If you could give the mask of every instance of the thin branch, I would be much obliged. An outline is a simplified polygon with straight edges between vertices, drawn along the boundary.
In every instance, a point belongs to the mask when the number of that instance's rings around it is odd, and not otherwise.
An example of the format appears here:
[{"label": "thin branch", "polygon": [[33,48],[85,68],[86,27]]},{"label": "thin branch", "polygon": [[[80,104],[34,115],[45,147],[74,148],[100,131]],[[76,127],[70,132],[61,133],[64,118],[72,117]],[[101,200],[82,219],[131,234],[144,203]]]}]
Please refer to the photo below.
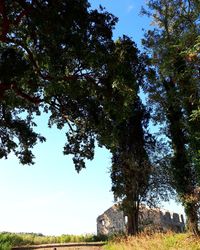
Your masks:
[{"label": "thin branch", "polygon": [[20,41],[15,39],[9,38],[8,37],[8,42],[13,43],[19,46],[24,49],[27,53],[29,57],[30,61],[33,65],[38,75],[44,79],[46,79],[46,77],[42,75],[42,73],[41,72],[38,64],[34,57],[34,56],[31,50],[24,44]]},{"label": "thin branch", "polygon": [[58,104],[58,103],[51,101],[52,102],[48,105],[52,106],[52,104],[54,108],[60,113],[61,113],[62,117],[64,118],[68,125],[71,131],[74,132],[74,130],[70,123],[71,122],[68,115],[64,114],[64,112],[60,109],[62,109],[61,106],[63,106]]}]

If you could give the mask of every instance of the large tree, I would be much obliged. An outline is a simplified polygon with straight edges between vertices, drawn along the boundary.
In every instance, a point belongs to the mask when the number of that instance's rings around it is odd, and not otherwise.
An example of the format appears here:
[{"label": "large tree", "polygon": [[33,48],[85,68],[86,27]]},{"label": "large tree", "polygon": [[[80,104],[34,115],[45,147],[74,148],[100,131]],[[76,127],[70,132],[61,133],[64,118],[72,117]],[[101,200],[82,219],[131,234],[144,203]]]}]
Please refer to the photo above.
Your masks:
[{"label": "large tree", "polygon": [[121,207],[128,218],[127,230],[129,234],[136,235],[139,230],[139,213],[141,203],[155,205],[155,200],[158,201],[158,195],[163,198],[167,198],[169,186],[167,180],[159,178],[162,172],[161,164],[156,164],[157,156],[153,155],[153,151],[158,149],[154,139],[147,129],[150,115],[149,112],[142,103],[140,99],[140,84],[144,81],[145,65],[146,58],[138,50],[134,42],[129,38],[125,36],[116,41],[114,51],[110,56],[112,60],[107,66],[108,72],[104,79],[107,83],[106,87],[104,97],[101,102],[103,115],[99,124],[95,124],[98,141],[105,146],[111,151],[112,155],[111,177],[112,183],[112,189],[115,199],[121,203]]},{"label": "large tree", "polygon": [[[33,129],[34,124],[33,119],[33,114],[40,114],[43,110],[50,113],[49,125],[56,123],[59,128],[67,123],[71,129],[75,121],[84,111],[84,105],[92,105],[92,96],[98,87],[96,81],[97,77],[103,74],[106,57],[106,53],[112,46],[112,29],[116,21],[116,18],[102,9],[99,11],[90,9],[89,3],[85,0],[34,1],[18,0],[13,1],[0,1],[0,8],[1,27],[0,46],[0,107],[1,125],[0,157],[6,157],[12,151],[18,156],[21,162],[29,164],[33,162],[33,157],[31,149],[37,141],[37,139],[44,140],[44,138],[34,132]],[[62,112],[61,104],[65,104],[65,111]],[[89,158],[93,156],[85,154]]]},{"label": "large tree", "polygon": [[106,119],[110,119],[111,126],[106,128],[107,137],[111,134],[113,139],[106,142],[106,146],[111,150],[112,156],[112,165],[111,169],[112,189],[116,200],[121,201],[121,205],[124,212],[128,218],[128,224],[127,226],[128,234],[134,235],[138,233],[138,223],[140,204],[143,198],[146,198],[146,191],[148,187],[151,170],[151,164],[145,147],[147,142],[146,136],[150,140],[148,134],[144,132],[148,122],[148,114],[145,110],[138,95],[139,93],[139,85],[143,79],[144,69],[144,59],[137,49],[135,44],[127,37],[124,37],[115,42],[114,61],[115,63],[108,72],[112,88],[110,99],[107,103],[109,108]]},{"label": "large tree", "polygon": [[[87,98],[87,104],[84,100],[85,96],[80,96],[78,104],[82,108],[76,121],[76,125],[67,135],[68,142],[65,147],[64,154],[74,154],[73,160],[78,171],[84,166],[85,154],[93,155],[94,141],[96,139],[99,146],[104,146],[111,152],[112,156],[111,176],[112,182],[112,189],[115,199],[121,202],[122,209],[128,217],[128,234],[138,234],[139,211],[141,202],[150,203],[159,197],[155,193],[163,198],[167,198],[167,191],[169,187],[167,180],[159,179],[161,167],[159,164],[153,166],[153,158],[152,151],[155,150],[155,141],[147,130],[149,118],[149,112],[145,108],[140,99],[139,94],[140,86],[144,78],[146,58],[138,51],[134,42],[129,38],[125,36],[116,41],[109,53],[108,59],[104,65],[105,72],[95,80],[99,88],[91,96]],[[62,98],[58,97],[60,107],[58,110],[58,117],[60,114],[60,108],[67,111],[68,110],[65,95]]]},{"label": "large tree", "polygon": [[[147,146],[152,143],[151,138],[145,131],[145,127],[148,120],[148,114],[145,110],[139,98],[139,86],[143,78],[144,71],[143,58],[139,53],[134,44],[129,38],[125,37],[114,43],[112,39],[112,30],[117,19],[103,10],[91,10],[88,2],[81,0],[35,1],[17,0],[13,1],[2,1],[0,6],[2,26],[1,39],[1,72],[0,85],[1,93],[0,97],[1,103],[1,157],[6,156],[12,151],[18,156],[22,163],[32,163],[33,156],[30,148],[36,143],[37,139],[45,140],[32,130],[33,122],[33,115],[45,111],[50,113],[49,126],[55,123],[60,130],[67,124],[68,128],[66,132],[67,140],[64,150],[64,154],[73,154],[73,159],[77,172],[85,166],[84,158],[92,159],[94,154],[94,141],[97,140],[100,146],[104,145],[113,155],[113,163],[111,176],[113,181],[113,189],[115,197],[121,198],[129,218],[128,229],[129,233],[134,234],[138,232],[138,213],[140,198],[145,196],[151,178],[152,168],[148,153]],[[118,172],[122,178],[118,180]],[[120,190],[122,184],[124,190]]]},{"label": "large tree", "polygon": [[148,92],[150,103],[155,103],[155,119],[165,125],[165,135],[170,139],[172,152],[171,159],[171,163],[172,183],[178,193],[186,212],[187,218],[188,229],[198,235],[198,211],[199,201],[198,194],[200,167],[197,158],[197,153],[199,149],[199,124],[194,122],[190,119],[193,112],[198,106],[200,85],[199,80],[199,62],[198,55],[195,49],[197,48],[196,44],[200,33],[199,19],[200,5],[198,1],[188,0],[152,0],[148,2],[149,11],[148,14],[153,18],[156,28],[147,32],[144,42],[146,48],[151,56],[151,62],[153,66],[149,71],[149,81],[143,88]]}]

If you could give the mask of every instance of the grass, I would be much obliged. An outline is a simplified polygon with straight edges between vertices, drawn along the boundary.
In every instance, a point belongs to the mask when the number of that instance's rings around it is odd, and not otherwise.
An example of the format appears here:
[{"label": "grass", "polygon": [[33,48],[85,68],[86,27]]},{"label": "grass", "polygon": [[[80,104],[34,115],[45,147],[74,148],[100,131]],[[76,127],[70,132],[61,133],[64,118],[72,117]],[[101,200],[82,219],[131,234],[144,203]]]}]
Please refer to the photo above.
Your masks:
[{"label": "grass", "polygon": [[104,250],[200,250],[200,238],[195,237],[189,234],[184,233],[182,234],[169,233],[165,234],[160,233],[156,233],[151,235],[146,234],[142,234],[138,236],[134,237],[117,237],[113,239],[114,240],[108,242],[108,244],[104,246]]},{"label": "grass", "polygon": [[0,250],[10,250],[13,246],[34,245],[49,244],[54,243],[58,243],[79,242],[93,242],[101,240],[102,239],[92,234],[84,235],[71,235],[51,236],[45,236],[41,234],[27,233],[19,233],[19,234],[3,232],[4,233],[0,233]]},{"label": "grass", "polygon": [[[141,234],[135,237],[121,236],[117,236],[112,239],[108,240],[107,244],[104,246],[104,250],[200,250],[200,238],[198,238],[186,233],[181,234],[169,233],[164,234],[160,233],[151,234]],[[8,233],[0,233],[0,250],[10,250],[13,246],[46,244],[55,243],[81,242],[93,242],[97,241],[106,240],[93,235],[72,235],[50,236],[45,236],[41,234],[27,233],[13,234],[15,233]]]}]

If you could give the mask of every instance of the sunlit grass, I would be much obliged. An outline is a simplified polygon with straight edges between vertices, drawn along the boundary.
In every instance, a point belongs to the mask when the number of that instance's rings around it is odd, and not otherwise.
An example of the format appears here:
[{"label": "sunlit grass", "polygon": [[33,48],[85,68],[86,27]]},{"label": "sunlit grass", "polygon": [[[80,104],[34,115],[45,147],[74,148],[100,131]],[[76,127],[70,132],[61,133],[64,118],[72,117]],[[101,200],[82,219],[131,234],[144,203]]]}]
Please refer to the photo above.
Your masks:
[{"label": "sunlit grass", "polygon": [[116,238],[113,240],[108,242],[108,244],[104,246],[104,250],[200,250],[200,238],[198,238],[189,234],[183,233],[185,234],[166,233],[168,234],[157,233],[150,235],[146,234],[142,234],[138,236],[134,237],[120,237]]}]

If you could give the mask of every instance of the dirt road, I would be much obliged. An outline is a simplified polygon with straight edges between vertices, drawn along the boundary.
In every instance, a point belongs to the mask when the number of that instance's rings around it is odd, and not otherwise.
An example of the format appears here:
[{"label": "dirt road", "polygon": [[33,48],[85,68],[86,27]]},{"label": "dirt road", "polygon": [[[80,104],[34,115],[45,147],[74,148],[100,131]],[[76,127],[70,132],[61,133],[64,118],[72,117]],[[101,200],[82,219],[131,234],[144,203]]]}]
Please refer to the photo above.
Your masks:
[{"label": "dirt road", "polygon": [[103,250],[103,245],[105,244],[101,242],[98,242],[94,243],[75,243],[57,244],[51,244],[39,245],[29,246],[17,247],[13,247],[12,250],[35,250],[33,249],[42,250]]}]

